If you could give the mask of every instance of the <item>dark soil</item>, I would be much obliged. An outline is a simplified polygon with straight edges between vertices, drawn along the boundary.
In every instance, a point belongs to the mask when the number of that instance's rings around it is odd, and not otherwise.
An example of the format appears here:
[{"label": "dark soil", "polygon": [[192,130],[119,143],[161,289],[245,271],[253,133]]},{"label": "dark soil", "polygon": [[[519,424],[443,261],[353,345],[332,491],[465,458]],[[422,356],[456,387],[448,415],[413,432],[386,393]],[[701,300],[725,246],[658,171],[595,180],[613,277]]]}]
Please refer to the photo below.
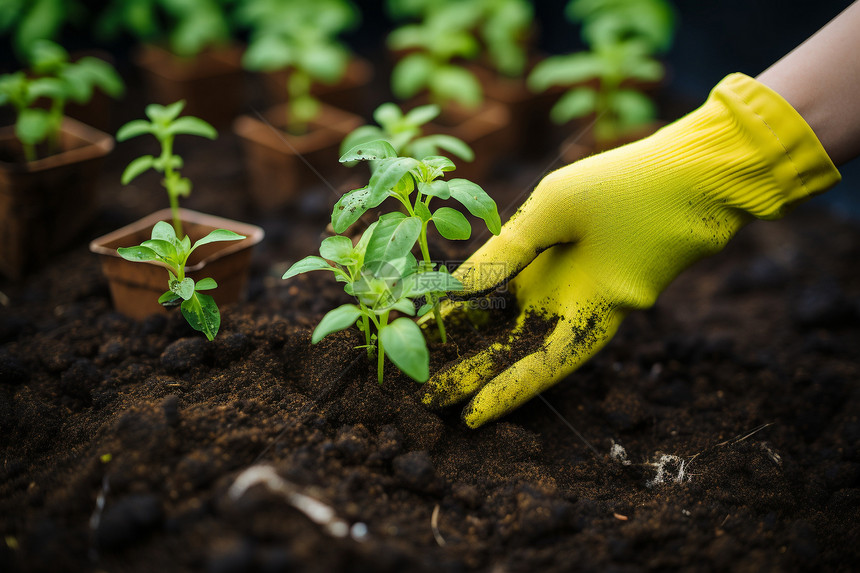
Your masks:
[{"label": "dark soil", "polygon": [[[257,215],[245,198],[236,140],[228,136],[189,148],[185,160],[196,190],[184,206],[261,224],[269,233],[256,258],[248,304],[223,308],[222,330],[213,344],[191,330],[177,313],[134,322],[114,313],[95,258],[82,245],[54,259],[51,266],[18,284],[0,283],[9,303],[0,309],[0,442],[0,570],[5,571],[488,571],[850,571],[860,560],[860,358],[860,229],[807,208],[780,222],[752,224],[723,253],[684,272],[651,311],[632,314],[607,348],[573,376],[503,420],[472,431],[459,420],[459,407],[435,413],[420,404],[420,387],[388,366],[381,386],[355,332],[342,332],[310,345],[312,326],[341,299],[327,275],[315,272],[284,283],[279,278],[289,263],[315,250],[333,197],[325,190],[308,197],[296,212]],[[119,146],[103,182],[104,209],[91,237],[164,206],[156,177],[142,177],[135,187],[120,188],[119,173],[133,155],[153,151],[145,143]],[[433,370],[488,343],[493,333],[452,328],[450,345],[432,344]],[[486,186],[504,205],[515,205],[542,166],[521,166]],[[328,504],[352,532],[339,538],[335,525],[315,523],[294,506],[297,492]],[[239,497],[229,493],[238,476],[256,464],[270,465],[281,479],[275,489],[256,484]]]}]

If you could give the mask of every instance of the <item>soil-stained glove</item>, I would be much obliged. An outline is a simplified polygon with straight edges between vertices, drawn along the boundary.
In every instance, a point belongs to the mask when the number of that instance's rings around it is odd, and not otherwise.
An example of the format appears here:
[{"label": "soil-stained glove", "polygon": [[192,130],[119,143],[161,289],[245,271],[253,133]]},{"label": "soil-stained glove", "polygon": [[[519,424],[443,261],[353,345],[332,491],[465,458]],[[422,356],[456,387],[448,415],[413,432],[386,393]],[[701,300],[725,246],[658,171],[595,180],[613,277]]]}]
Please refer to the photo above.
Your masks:
[{"label": "soil-stained glove", "polygon": [[[629,311],[651,307],[662,290],[684,269],[697,260],[721,250],[731,238],[750,219],[779,219],[796,204],[835,185],[841,177],[810,127],[788,103],[768,87],[743,74],[733,74],[720,81],[702,107],[640,141],[578,161],[547,175],[498,235],[487,242],[454,273],[465,284],[465,293],[451,293],[459,299],[484,295],[498,288],[501,275],[514,278],[509,284],[521,311],[507,344],[498,343],[434,375],[426,386],[425,404],[444,407],[473,396],[462,412],[467,425],[476,427],[504,415],[576,370],[610,340]],[[554,324],[539,340],[522,340],[530,315],[540,315]],[[457,313],[456,304],[447,304],[446,312],[453,318]]]}]

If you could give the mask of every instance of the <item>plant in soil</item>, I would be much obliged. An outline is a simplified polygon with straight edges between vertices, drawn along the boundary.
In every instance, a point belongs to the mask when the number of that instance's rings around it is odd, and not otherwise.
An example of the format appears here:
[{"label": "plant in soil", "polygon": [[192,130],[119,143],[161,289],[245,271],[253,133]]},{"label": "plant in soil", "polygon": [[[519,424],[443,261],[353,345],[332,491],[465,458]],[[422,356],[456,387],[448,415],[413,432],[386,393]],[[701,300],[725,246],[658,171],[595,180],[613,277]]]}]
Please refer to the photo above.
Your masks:
[{"label": "plant in soil", "polygon": [[594,136],[597,147],[602,148],[627,132],[653,121],[656,116],[656,108],[650,97],[635,87],[636,82],[655,82],[664,76],[663,65],[654,57],[669,48],[673,39],[674,23],[672,10],[664,0],[649,0],[642,2],[619,0],[600,2],[589,0],[574,0],[568,5],[567,16],[582,25],[582,37],[589,49],[581,52],[550,57],[538,64],[528,78],[528,86],[535,91],[544,91],[553,86],[569,87],[552,109],[550,118],[561,125],[573,119],[594,115]]},{"label": "plant in soil", "polygon": [[192,245],[189,238],[183,234],[182,224],[179,213],[179,196],[189,196],[192,186],[190,180],[181,176],[179,170],[183,165],[183,159],[172,152],[175,135],[186,134],[215,139],[218,133],[209,123],[192,116],[178,117],[184,106],[184,100],[165,106],[151,104],[147,106],[145,112],[149,120],[134,120],[121,127],[117,134],[117,140],[122,141],[144,134],[152,134],[162,147],[160,156],[144,155],[131,161],[122,174],[122,183],[127,184],[150,168],[164,175],[162,183],[168,193],[173,222],[172,226],[162,221],[154,224],[151,239],[133,247],[122,247],[116,250],[124,259],[134,262],[158,261],[168,269],[168,289],[157,301],[164,306],[180,305],[182,314],[191,327],[203,333],[209,340],[213,340],[219,329],[221,315],[213,298],[200,292],[217,288],[216,280],[207,277],[196,282],[185,274],[186,262],[195,249],[208,243],[245,239],[243,235],[224,229],[216,229]]},{"label": "plant in soil", "polygon": [[[316,343],[327,335],[356,325],[363,333],[368,357],[377,356],[377,380],[382,383],[385,353],[395,365],[416,381],[425,382],[429,377],[429,354],[421,330],[410,318],[400,317],[389,322],[393,310],[410,316],[434,313],[442,342],[447,339],[439,308],[440,302],[447,292],[463,289],[462,284],[430,259],[426,230],[431,222],[442,237],[451,240],[465,240],[471,235],[471,225],[462,213],[450,207],[441,207],[431,212],[430,205],[433,198],[458,200],[472,215],[483,219],[491,233],[499,234],[501,223],[496,204],[478,185],[464,179],[442,180],[443,175],[455,169],[454,163],[444,156],[432,156],[421,159],[399,156],[391,144],[383,139],[358,145],[341,157],[340,162],[376,161],[376,167],[367,186],[345,193],[333,208],[331,223],[336,233],[343,233],[366,212],[379,206],[390,197],[397,201],[403,210],[385,213],[367,228],[354,246],[349,238],[339,235],[326,238],[320,246],[320,256],[309,256],[292,265],[282,277],[287,279],[304,272],[326,270],[333,272],[347,294],[356,297],[358,304],[345,304],[327,313],[314,330],[312,342]],[[417,260],[411,251],[418,244],[422,260]],[[423,304],[416,310],[417,297],[423,297]]]},{"label": "plant in soil", "polygon": [[460,139],[446,134],[423,135],[423,126],[437,117],[441,111],[439,106],[431,104],[417,107],[404,114],[397,104],[388,102],[381,105],[375,110],[373,116],[379,126],[369,125],[360,126],[344,138],[340,148],[341,156],[357,146],[376,140],[385,140],[392,146],[398,155],[419,159],[439,155],[443,151],[465,161],[473,161],[474,153],[470,147]]},{"label": "plant in soil", "polygon": [[173,55],[190,59],[209,48],[223,46],[231,40],[230,17],[227,10],[229,2],[224,0],[110,0],[97,21],[97,31],[100,36],[109,40],[115,39],[123,32],[128,33],[142,42],[163,44]]},{"label": "plant in soil", "polygon": [[186,197],[190,194],[192,185],[190,180],[181,176],[179,172],[183,165],[183,159],[172,151],[175,136],[180,134],[195,135],[214,140],[218,136],[215,128],[203,120],[192,116],[178,117],[186,102],[179,101],[167,106],[152,103],[146,107],[145,112],[150,121],[139,119],[133,120],[121,127],[117,133],[117,140],[121,142],[131,138],[146,134],[152,134],[160,144],[161,152],[159,156],[144,155],[131,161],[122,174],[122,182],[125,186],[148,169],[152,169],[164,175],[162,183],[168,194],[175,233],[179,237],[183,236],[182,223],[179,214],[179,196]]},{"label": "plant in soil", "polygon": [[[30,69],[0,76],[0,105],[11,105],[16,112],[15,134],[21,144],[26,162],[34,161],[41,155],[50,155],[60,151],[60,134],[65,106],[68,101],[84,104],[91,99],[95,87],[114,97],[121,95],[124,87],[119,76],[109,63],[94,57],[85,57],[73,62],[69,61],[69,56],[64,48],[48,40],[41,40],[34,43],[29,55]],[[42,109],[36,105],[42,97],[50,102],[48,109]],[[37,148],[44,143],[44,152]]]},{"label": "plant in soil", "polygon": [[279,0],[244,0],[237,13],[237,18],[251,30],[249,45],[242,59],[244,68],[252,71],[271,72],[288,70],[287,88],[288,98],[286,128],[288,132],[299,135],[306,132],[308,123],[317,117],[321,104],[312,93],[313,82],[335,84],[343,77],[350,58],[350,52],[337,38],[338,34],[354,26],[359,18],[359,13],[351,3],[344,0],[319,0],[311,3]]},{"label": "plant in soil", "polygon": [[214,279],[207,277],[195,282],[192,278],[185,276],[186,263],[194,250],[203,245],[215,242],[240,240],[246,237],[225,229],[217,229],[192,244],[186,235],[179,239],[173,226],[165,222],[161,221],[154,225],[150,239],[137,246],[117,248],[117,252],[125,259],[134,262],[156,261],[164,265],[169,273],[168,290],[159,297],[158,302],[165,306],[180,305],[181,313],[191,327],[201,332],[212,342],[217,334],[220,326],[220,312],[213,298],[201,291],[216,289],[218,285]]}]

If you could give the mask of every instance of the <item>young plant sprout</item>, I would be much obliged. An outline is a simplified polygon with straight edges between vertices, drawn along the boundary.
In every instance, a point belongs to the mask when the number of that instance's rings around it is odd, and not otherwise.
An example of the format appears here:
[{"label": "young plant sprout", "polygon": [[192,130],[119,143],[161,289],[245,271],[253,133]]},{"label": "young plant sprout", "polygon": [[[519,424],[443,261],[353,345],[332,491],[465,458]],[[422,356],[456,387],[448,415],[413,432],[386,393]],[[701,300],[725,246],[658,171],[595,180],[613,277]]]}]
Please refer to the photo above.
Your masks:
[{"label": "young plant sprout", "polygon": [[214,279],[207,277],[196,282],[191,278],[185,276],[185,269],[188,259],[195,249],[203,245],[214,242],[240,240],[245,237],[229,230],[216,229],[191,245],[190,239],[186,236],[179,240],[173,226],[161,220],[153,227],[151,238],[137,246],[117,249],[118,253],[125,259],[134,262],[158,261],[168,269],[168,290],[159,297],[158,302],[166,306],[180,305],[181,313],[191,327],[203,333],[211,342],[220,328],[220,312],[213,298],[200,292],[217,288],[217,284]]},{"label": "young plant sprout", "polygon": [[[672,10],[665,0],[574,0],[568,5],[567,13],[570,18],[582,23],[582,37],[591,50],[571,54],[550,57],[538,64],[528,78],[529,87],[535,91],[543,91],[554,85],[570,87],[551,110],[552,121],[561,123],[591,114],[595,116],[594,133],[597,146],[601,148],[626,132],[651,121],[656,117],[656,107],[647,95],[631,87],[622,87],[632,80],[651,82],[658,80],[664,74],[663,67],[653,56],[667,50],[672,41],[674,22]],[[596,85],[584,83],[596,79]]]},{"label": "young plant sprout", "polygon": [[189,256],[199,247],[209,243],[245,239],[243,235],[224,229],[216,229],[194,243],[183,233],[178,204],[178,196],[189,196],[192,182],[180,175],[178,170],[183,166],[182,158],[172,152],[175,135],[186,134],[216,139],[218,133],[210,124],[198,118],[190,116],[179,117],[185,102],[179,101],[167,106],[151,104],[146,107],[145,112],[150,121],[134,120],[121,127],[116,137],[120,142],[149,132],[160,142],[162,152],[159,156],[145,155],[132,161],[123,172],[122,183],[127,184],[142,173],[151,168],[164,175],[162,182],[169,196],[173,225],[160,221],[153,227],[151,239],[138,246],[116,249],[124,259],[134,262],[156,261],[164,265],[169,271],[168,289],[157,301],[164,306],[180,305],[181,313],[192,328],[201,332],[211,341],[217,333],[220,325],[220,313],[213,297],[199,292],[216,288],[216,281],[209,277],[196,282],[184,273]]},{"label": "young plant sprout", "polygon": [[337,35],[357,23],[359,14],[356,8],[345,0],[317,0],[313,2],[302,2],[287,0],[245,0],[238,12],[238,18],[251,28],[251,39],[243,60],[244,67],[253,71],[271,72],[288,69],[287,89],[288,97],[286,131],[299,135],[306,132],[308,123],[318,116],[320,104],[311,92],[314,81],[333,85],[344,76],[350,57],[350,51],[337,40]]},{"label": "young plant sprout", "polygon": [[373,116],[379,126],[367,125],[359,127],[345,137],[341,145],[342,155],[359,145],[376,140],[384,140],[391,144],[398,155],[421,159],[435,155],[440,155],[440,150],[466,161],[471,161],[475,158],[472,149],[460,139],[446,134],[437,134],[422,136],[423,131],[422,126],[437,117],[441,110],[437,105],[431,104],[417,107],[405,114],[395,103],[384,103],[375,110]]},{"label": "young plant sprout", "polygon": [[[451,160],[441,156],[430,156],[420,159],[399,156],[391,144],[382,139],[358,145],[341,157],[340,162],[375,161],[377,165],[368,185],[345,194],[334,206],[331,223],[336,233],[343,233],[367,211],[377,207],[390,197],[399,202],[406,212],[395,211],[384,214],[366,229],[354,247],[349,238],[339,235],[325,239],[320,246],[320,256],[309,256],[295,263],[284,275],[283,279],[314,270],[330,270],[344,286],[345,292],[356,297],[358,304],[342,305],[325,315],[313,333],[312,342],[316,343],[328,334],[345,329],[356,323],[364,334],[368,357],[376,353],[378,381],[382,382],[385,356],[410,377],[422,383],[429,378],[429,353],[419,327],[410,319],[402,316],[389,323],[390,313],[395,310],[410,316],[416,315],[414,299],[424,297],[425,303],[416,311],[419,316],[433,310],[442,341],[447,337],[438,307],[447,292],[463,289],[462,284],[442,267],[438,269],[430,258],[426,230],[431,222],[444,239],[465,240],[471,235],[471,225],[462,213],[449,207],[430,209],[432,199],[453,199],[461,203],[471,214],[484,220],[489,230],[496,235],[500,232],[501,223],[496,204],[478,185],[463,179],[441,180],[442,176],[456,168]],[[410,252],[417,243],[421,254],[420,262]]]},{"label": "young plant sprout", "polygon": [[[37,145],[47,142],[47,154],[57,153],[60,146],[60,134],[65,106],[69,100],[79,103],[88,103],[96,87],[115,98],[122,94],[124,87],[119,76],[109,63],[97,58],[85,57],[73,62],[69,61],[69,54],[60,46],[47,40],[40,40],[33,43],[29,56],[31,68],[29,73],[22,71],[0,76],[0,105],[12,105],[16,112],[15,134],[22,146],[26,162],[38,159]],[[35,107],[37,100],[44,97],[51,102],[48,110]]]},{"label": "young plant sprout", "polygon": [[182,100],[166,106],[151,104],[146,107],[145,112],[150,121],[140,119],[131,121],[120,128],[116,137],[119,142],[145,134],[152,134],[158,141],[161,146],[161,154],[157,157],[150,155],[145,155],[135,159],[127,166],[122,175],[122,184],[127,185],[139,175],[151,168],[164,175],[162,183],[168,194],[176,237],[183,237],[182,224],[179,215],[179,196],[188,197],[192,187],[190,180],[181,176],[179,170],[184,165],[181,157],[173,153],[173,144],[175,136],[180,134],[197,135],[213,140],[218,136],[215,128],[203,120],[192,116],[178,117],[186,103]]}]

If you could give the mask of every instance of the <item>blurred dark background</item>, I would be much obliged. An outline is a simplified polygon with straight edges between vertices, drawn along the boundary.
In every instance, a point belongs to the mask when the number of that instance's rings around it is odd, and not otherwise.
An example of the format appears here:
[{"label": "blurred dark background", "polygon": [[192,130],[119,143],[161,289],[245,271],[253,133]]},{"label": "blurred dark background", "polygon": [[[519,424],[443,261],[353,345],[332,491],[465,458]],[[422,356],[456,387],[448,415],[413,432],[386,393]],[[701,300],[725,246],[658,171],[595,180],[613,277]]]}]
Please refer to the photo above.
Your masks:
[{"label": "blurred dark background", "polygon": [[[666,58],[671,78],[662,105],[666,119],[672,119],[698,106],[707,96],[710,89],[726,74],[737,71],[755,76],[796,46],[851,4],[850,0],[788,1],[783,0],[674,0],[679,20],[674,46]],[[76,22],[64,29],[61,42],[69,51],[101,48],[113,53],[120,71],[125,76],[136,73],[127,58],[136,41],[127,35],[106,46],[93,36],[92,21],[106,4],[106,0],[87,0],[82,3],[86,11],[78,15]],[[545,54],[565,53],[582,48],[578,30],[562,16],[568,0],[534,0],[538,31],[537,48]],[[355,1],[362,11],[362,25],[344,37],[355,51],[376,63],[386,65],[384,38],[393,25],[385,13],[383,1]],[[814,204],[824,204],[840,213],[860,218],[860,160],[842,167],[843,182],[834,190],[814,200]],[[0,72],[12,71],[20,67],[7,37],[0,40]]]}]

